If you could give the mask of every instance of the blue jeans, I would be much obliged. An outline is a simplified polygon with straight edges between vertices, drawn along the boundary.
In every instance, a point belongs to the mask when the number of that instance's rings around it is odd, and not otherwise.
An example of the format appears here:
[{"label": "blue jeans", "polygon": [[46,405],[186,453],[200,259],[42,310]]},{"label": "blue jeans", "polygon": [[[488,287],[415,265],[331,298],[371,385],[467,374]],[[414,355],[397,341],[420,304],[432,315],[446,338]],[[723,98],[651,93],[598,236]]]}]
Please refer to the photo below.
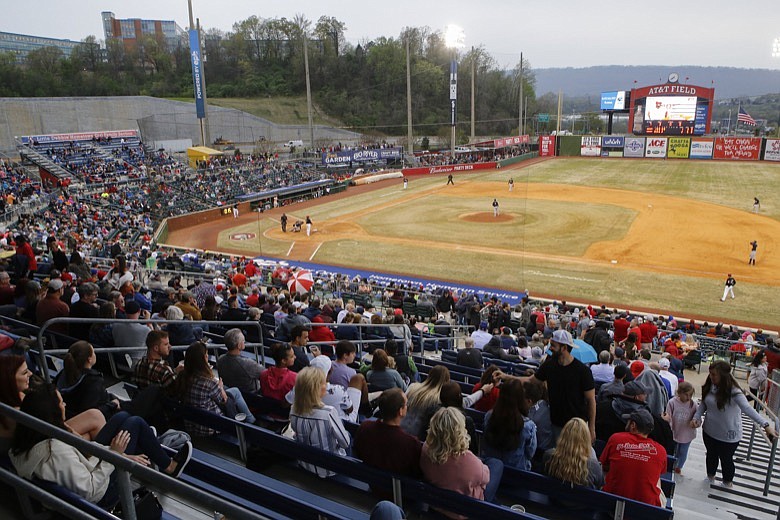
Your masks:
[{"label": "blue jeans", "polygon": [[162,471],[171,464],[171,459],[161,447],[159,442],[146,422],[141,417],[131,416],[126,412],[117,412],[105,425],[96,436],[95,441],[106,446],[110,446],[112,440],[120,431],[125,430],[130,434],[130,440],[124,453],[132,455],[144,454]]},{"label": "blue jeans", "polygon": [[501,460],[494,458],[487,458],[482,461],[490,469],[490,476],[489,481],[484,491],[484,500],[488,502],[493,502],[497,493],[503,475],[504,465]]},{"label": "blue jeans", "polygon": [[682,469],[687,459],[688,453],[691,443],[692,442],[686,443],[676,443],[676,455],[677,459],[675,465],[675,469]]},{"label": "blue jeans", "polygon": [[234,388],[225,388],[225,392],[232,397],[235,403],[236,408],[240,413],[244,413],[246,416],[246,423],[251,424],[255,422],[256,418],[251,412],[240,391],[238,388],[232,387]]}]

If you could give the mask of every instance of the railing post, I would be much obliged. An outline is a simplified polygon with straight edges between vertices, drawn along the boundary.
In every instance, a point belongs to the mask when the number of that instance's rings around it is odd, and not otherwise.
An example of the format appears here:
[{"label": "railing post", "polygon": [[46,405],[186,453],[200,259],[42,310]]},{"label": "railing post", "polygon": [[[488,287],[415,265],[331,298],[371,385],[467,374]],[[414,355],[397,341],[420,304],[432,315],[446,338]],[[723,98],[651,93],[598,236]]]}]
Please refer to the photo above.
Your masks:
[{"label": "railing post", "polygon": [[615,505],[615,510],[613,519],[616,520],[623,520],[624,516],[625,508],[625,502],[622,500],[618,500]]},{"label": "railing post", "polygon": [[129,475],[126,471],[119,468],[115,468],[115,472],[117,473],[117,483],[122,513],[122,518],[126,520],[137,520],[136,512]]},{"label": "railing post", "polygon": [[393,476],[392,480],[393,502],[399,507],[403,508],[403,502],[401,481],[397,478]]}]

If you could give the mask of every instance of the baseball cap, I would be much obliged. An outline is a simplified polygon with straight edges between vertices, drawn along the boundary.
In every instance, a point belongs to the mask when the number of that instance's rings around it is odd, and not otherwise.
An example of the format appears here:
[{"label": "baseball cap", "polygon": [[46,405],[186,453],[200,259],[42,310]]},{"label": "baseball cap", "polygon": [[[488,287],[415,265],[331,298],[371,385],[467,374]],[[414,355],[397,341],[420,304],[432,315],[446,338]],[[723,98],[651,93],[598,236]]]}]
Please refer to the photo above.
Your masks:
[{"label": "baseball cap", "polygon": [[644,433],[648,433],[654,429],[654,420],[648,409],[640,408],[628,414],[622,414],[621,418],[626,421],[632,421],[636,423],[638,430]]},{"label": "baseball cap", "polygon": [[588,326],[590,328],[595,328],[596,325],[596,321],[594,320],[590,320]]},{"label": "baseball cap", "polygon": [[63,288],[63,283],[61,279],[59,279],[55,278],[55,279],[50,280],[47,287],[49,292],[54,292],[59,290]]},{"label": "baseball cap", "polygon": [[327,375],[331,368],[332,364],[331,360],[327,356],[323,355],[320,355],[315,357],[310,361],[310,365],[321,370]]},{"label": "baseball cap", "polygon": [[636,377],[643,372],[645,368],[645,364],[640,361],[635,361],[630,364],[630,371],[634,377]]},{"label": "baseball cap", "polygon": [[616,347],[614,353],[616,358],[621,358],[625,356],[625,352],[623,348],[619,347]]},{"label": "baseball cap", "polygon": [[125,313],[128,315],[135,314],[141,311],[140,306],[135,300],[131,300],[125,303]]},{"label": "baseball cap", "polygon": [[64,281],[72,282],[73,281],[73,277],[69,272],[65,272],[61,274],[61,279],[64,283]]},{"label": "baseball cap", "polygon": [[624,389],[624,395],[632,397],[642,394],[648,393],[644,386],[640,383],[636,381],[632,381],[625,384]]},{"label": "baseball cap", "polygon": [[658,362],[660,367],[663,369],[667,369],[670,367],[670,363],[669,359],[664,358],[660,358]]},{"label": "baseball cap", "polygon": [[560,329],[553,331],[552,337],[552,341],[563,345],[567,345],[573,348],[574,344],[571,334],[567,331]]},{"label": "baseball cap", "polygon": [[479,327],[482,330],[487,330],[488,326],[488,323],[485,321],[481,321]]}]

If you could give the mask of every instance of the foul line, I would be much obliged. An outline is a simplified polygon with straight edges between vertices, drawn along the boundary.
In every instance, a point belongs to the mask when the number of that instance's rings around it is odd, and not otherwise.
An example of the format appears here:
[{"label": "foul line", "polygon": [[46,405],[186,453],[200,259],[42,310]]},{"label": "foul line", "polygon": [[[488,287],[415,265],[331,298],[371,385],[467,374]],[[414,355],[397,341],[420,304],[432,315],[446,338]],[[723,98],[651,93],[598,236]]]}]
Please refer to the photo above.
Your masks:
[{"label": "foul line", "polygon": [[289,257],[295,245],[295,241],[294,243],[293,241],[286,255],[288,257]]},{"label": "foul line", "polygon": [[[309,261],[311,261],[319,250],[323,243],[319,243],[317,247],[309,258]],[[289,252],[288,255],[289,257]]]}]

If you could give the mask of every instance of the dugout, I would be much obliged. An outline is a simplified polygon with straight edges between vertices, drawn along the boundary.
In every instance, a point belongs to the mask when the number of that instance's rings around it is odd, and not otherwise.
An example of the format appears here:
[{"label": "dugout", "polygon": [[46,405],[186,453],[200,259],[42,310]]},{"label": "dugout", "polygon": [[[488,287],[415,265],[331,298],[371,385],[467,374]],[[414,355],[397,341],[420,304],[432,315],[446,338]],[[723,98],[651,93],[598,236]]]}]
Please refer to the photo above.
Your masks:
[{"label": "dugout", "polygon": [[252,211],[260,208],[264,211],[294,203],[321,197],[341,192],[347,189],[348,182],[338,182],[331,179],[326,179],[294,186],[238,196],[237,200],[250,203],[250,207]]},{"label": "dugout", "polygon": [[195,147],[191,147],[187,149],[187,154],[189,165],[194,168],[197,168],[198,162],[208,161],[215,157],[224,155],[224,153],[218,150],[203,146],[199,146]]}]

